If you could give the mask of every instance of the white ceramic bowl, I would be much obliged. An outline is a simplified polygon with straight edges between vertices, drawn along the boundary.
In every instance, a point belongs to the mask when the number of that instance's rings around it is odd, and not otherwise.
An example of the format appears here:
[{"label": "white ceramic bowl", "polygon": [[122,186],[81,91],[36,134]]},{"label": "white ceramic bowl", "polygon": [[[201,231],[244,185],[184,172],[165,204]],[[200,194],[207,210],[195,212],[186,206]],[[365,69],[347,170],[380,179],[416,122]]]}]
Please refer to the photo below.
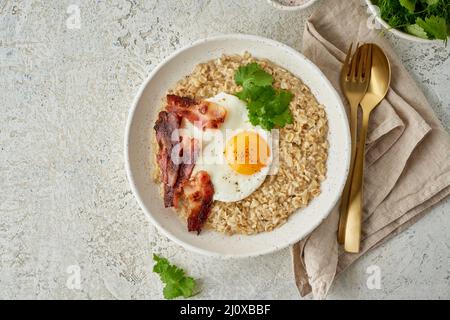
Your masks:
[{"label": "white ceramic bowl", "polygon": [[280,10],[289,11],[294,11],[301,10],[305,9],[310,6],[318,0],[309,0],[304,3],[300,5],[292,5],[294,6],[284,5],[279,2],[280,1],[274,0],[267,0],[269,4]]},{"label": "white ceramic bowl", "polygon": [[381,18],[379,8],[375,5],[373,4],[371,0],[365,0],[368,6],[368,13],[372,14],[381,26],[388,31],[397,36],[404,39],[411,41],[422,43],[442,43],[442,41],[440,40],[436,40],[424,39],[407,33],[397,29],[393,28],[385,21]]},{"label": "white ceramic bowl", "polygon": [[[125,157],[127,174],[133,192],[146,215],[155,226],[170,239],[188,249],[203,254],[220,257],[245,257],[266,254],[286,247],[300,240],[309,233],[325,219],[340,197],[348,172],[350,148],[350,139],[347,119],[344,107],[336,91],[318,68],[301,54],[293,49],[276,41],[255,36],[236,34],[216,37],[199,41],[174,53],[153,70],[141,88],[134,101],[128,118],[125,136]],[[152,163],[151,156],[157,150],[152,150],[151,138],[153,134],[153,126],[162,100],[165,96],[168,89],[180,79],[191,72],[197,64],[219,57],[223,54],[243,54],[246,50],[256,57],[268,59],[293,73],[309,86],[319,102],[325,106],[329,124],[329,155],[327,165],[328,172],[326,180],[321,185],[322,193],[312,201],[310,205],[291,216],[287,223],[273,231],[250,236],[239,235],[229,236],[210,230],[203,230],[201,234],[189,233],[185,222],[180,220],[172,209],[165,209],[157,187],[151,178]]]}]

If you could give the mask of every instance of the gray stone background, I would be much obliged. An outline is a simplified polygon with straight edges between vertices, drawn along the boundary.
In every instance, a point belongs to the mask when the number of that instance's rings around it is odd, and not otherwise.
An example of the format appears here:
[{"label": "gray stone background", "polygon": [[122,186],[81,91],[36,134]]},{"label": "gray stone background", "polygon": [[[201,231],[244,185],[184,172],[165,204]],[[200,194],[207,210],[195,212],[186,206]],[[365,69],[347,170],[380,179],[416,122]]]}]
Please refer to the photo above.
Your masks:
[{"label": "gray stone background", "polygon": [[[293,278],[289,250],[251,259],[223,261],[189,253],[160,235],[144,216],[130,190],[124,171],[123,140],[126,118],[132,100],[142,82],[161,60],[178,48],[202,37],[237,32],[255,34],[278,40],[300,50],[304,23],[317,4],[305,11],[288,13],[277,11],[264,0],[168,0],[155,1],[133,0],[86,1],[76,0],[18,1],[0,0],[0,86],[1,108],[0,147],[0,298],[52,298],[147,299],[162,298],[162,287],[157,276],[151,272],[153,252],[162,254],[184,268],[200,282],[201,292],[196,298],[299,299]],[[366,255],[337,279],[328,297],[337,299],[360,298],[450,298],[449,200],[432,209],[430,214],[405,232]],[[450,125],[450,48],[441,44],[423,45],[389,37],[393,46],[426,95],[447,129]],[[381,290],[370,290],[367,286],[367,267],[377,265],[382,273]],[[68,274],[77,266],[81,269],[80,289],[67,287]],[[79,7],[81,27],[75,29],[73,17]]]}]

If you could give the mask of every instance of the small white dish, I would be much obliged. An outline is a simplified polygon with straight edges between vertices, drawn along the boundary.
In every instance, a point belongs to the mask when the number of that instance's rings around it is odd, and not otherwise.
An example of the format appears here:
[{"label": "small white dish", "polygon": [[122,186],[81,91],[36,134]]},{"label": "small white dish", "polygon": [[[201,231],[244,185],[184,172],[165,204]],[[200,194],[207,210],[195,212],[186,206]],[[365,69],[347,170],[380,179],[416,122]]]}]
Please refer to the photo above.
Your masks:
[{"label": "small white dish", "polygon": [[276,8],[280,10],[289,11],[297,11],[302,10],[307,8],[317,1],[318,0],[308,0],[301,4],[297,5],[286,5],[277,0],[267,0],[267,2]]},{"label": "small white dish", "polygon": [[[198,41],[174,53],[155,68],[141,87],[131,107],[125,131],[125,162],[127,175],[133,192],[146,215],[157,228],[170,239],[188,249],[198,253],[219,257],[248,257],[270,253],[296,243],[316,228],[328,215],[337,202],[343,189],[348,171],[350,155],[350,137],[346,112],[339,96],[328,80],[316,66],[297,51],[276,41],[256,36],[233,34]],[[152,153],[157,151],[152,149],[153,126],[162,101],[168,89],[187,74],[191,73],[197,64],[219,57],[223,54],[243,54],[246,50],[258,58],[266,58],[291,72],[307,85],[320,103],[324,105],[329,123],[329,153],[327,165],[327,179],[321,183],[322,193],[311,202],[307,207],[292,215],[286,223],[273,231],[250,236],[238,235],[229,236],[212,230],[203,230],[201,234],[189,233],[185,222],[180,220],[173,210],[164,208],[159,192],[159,186],[152,181]]]},{"label": "small white dish", "polygon": [[368,7],[368,13],[369,13],[374,16],[377,21],[382,27],[396,36],[407,40],[416,42],[421,43],[442,43],[442,40],[433,40],[421,38],[407,33],[397,29],[393,28],[385,21],[381,18],[380,13],[378,6],[374,5],[371,0],[365,0],[366,3]]}]

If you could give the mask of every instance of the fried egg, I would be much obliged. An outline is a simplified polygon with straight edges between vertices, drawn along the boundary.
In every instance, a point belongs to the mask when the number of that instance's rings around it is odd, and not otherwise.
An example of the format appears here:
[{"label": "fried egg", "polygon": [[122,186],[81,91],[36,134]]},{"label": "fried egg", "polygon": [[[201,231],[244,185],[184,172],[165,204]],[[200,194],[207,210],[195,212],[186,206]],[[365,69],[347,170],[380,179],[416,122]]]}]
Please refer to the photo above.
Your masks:
[{"label": "fried egg", "polygon": [[203,132],[187,121],[183,121],[182,127],[186,129],[194,137],[202,141],[202,149],[196,163],[193,174],[203,170],[209,173],[214,187],[214,200],[226,202],[233,202],[241,200],[247,197],[259,188],[269,173],[273,157],[273,153],[271,149],[271,142],[270,132],[264,130],[251,124],[247,115],[246,104],[235,96],[225,93],[221,93],[207,100],[222,106],[227,110],[226,119],[219,129],[207,129]]}]

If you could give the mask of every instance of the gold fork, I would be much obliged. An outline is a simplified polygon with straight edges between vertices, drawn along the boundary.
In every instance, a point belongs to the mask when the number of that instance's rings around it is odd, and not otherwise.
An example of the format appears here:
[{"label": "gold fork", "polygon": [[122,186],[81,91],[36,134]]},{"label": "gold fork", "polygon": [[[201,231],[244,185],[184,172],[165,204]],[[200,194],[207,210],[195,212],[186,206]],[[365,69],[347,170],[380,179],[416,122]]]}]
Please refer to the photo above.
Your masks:
[{"label": "gold fork", "polygon": [[346,184],[342,195],[340,209],[340,215],[338,233],[338,242],[343,245],[345,238],[345,230],[349,197],[351,187],[352,175],[354,167],[356,151],[357,130],[358,118],[358,107],[365,95],[369,85],[371,66],[371,45],[365,44],[361,46],[358,44],[355,52],[352,56],[352,50],[353,44],[351,44],[346,57],[341,73],[340,81],[342,90],[350,105],[350,113],[351,149],[351,158],[349,172]]}]

